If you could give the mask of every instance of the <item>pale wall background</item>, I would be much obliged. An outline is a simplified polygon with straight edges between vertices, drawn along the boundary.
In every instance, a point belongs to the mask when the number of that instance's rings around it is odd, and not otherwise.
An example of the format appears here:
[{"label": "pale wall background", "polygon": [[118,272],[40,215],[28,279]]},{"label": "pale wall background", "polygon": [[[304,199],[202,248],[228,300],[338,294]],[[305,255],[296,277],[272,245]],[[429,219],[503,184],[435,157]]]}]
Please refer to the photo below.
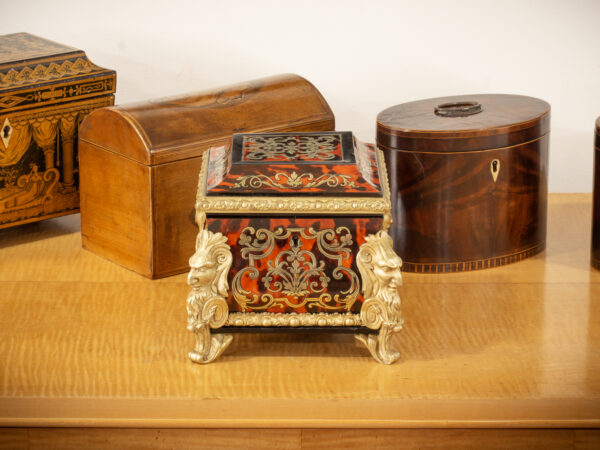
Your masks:
[{"label": "pale wall background", "polygon": [[600,111],[600,0],[562,1],[487,1],[481,0],[401,1],[192,1],[57,1],[0,0],[0,34],[25,31],[85,50],[93,62],[118,71],[117,104],[205,89],[279,73],[294,72],[306,77],[320,89],[335,113],[338,130],[353,130],[360,140],[374,141],[376,113],[389,106],[422,98],[473,93],[512,93],[540,97],[552,105],[550,192],[584,192],[592,190],[593,124]]}]

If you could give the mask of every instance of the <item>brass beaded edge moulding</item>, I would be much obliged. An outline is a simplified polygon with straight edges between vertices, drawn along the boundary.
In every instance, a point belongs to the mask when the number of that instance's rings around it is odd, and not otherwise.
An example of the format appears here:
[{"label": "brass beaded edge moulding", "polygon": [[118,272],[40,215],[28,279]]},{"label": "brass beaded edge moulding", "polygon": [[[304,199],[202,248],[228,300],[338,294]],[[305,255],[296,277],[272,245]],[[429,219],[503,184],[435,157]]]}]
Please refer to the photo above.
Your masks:
[{"label": "brass beaded edge moulding", "polygon": [[[206,195],[206,186],[208,167],[208,158],[203,159],[199,180],[195,209],[204,213],[220,213],[224,212],[235,213],[294,213],[300,211],[310,213],[325,213],[338,215],[353,214],[367,214],[380,213],[384,214],[384,230],[388,229],[391,224],[391,207],[387,173],[384,162],[383,153],[378,148],[377,153],[383,198],[359,198],[315,197],[311,198],[291,197],[286,198],[263,196],[255,198],[243,198],[222,196],[216,197],[210,197]],[[197,219],[198,226],[202,226]]]},{"label": "brass beaded edge moulding", "polygon": [[[395,254],[391,237],[386,233],[392,223],[390,196],[386,167],[381,150],[377,149],[376,153],[382,194],[382,198],[363,198],[359,197],[348,199],[332,197],[313,198],[281,197],[238,198],[234,197],[208,197],[206,193],[209,158],[203,159],[199,180],[196,203],[196,221],[200,231],[196,241],[196,251],[190,259],[191,270],[188,276],[188,283],[192,289],[187,299],[188,329],[195,334],[196,344],[188,357],[193,361],[202,364],[212,362],[222,354],[232,341],[233,336],[225,333],[211,334],[211,330],[225,326],[232,327],[363,327],[379,332],[375,334],[360,333],[355,335],[356,339],[365,345],[375,360],[383,364],[391,364],[399,358],[400,354],[390,348],[390,336],[402,328],[401,303],[398,288],[402,283],[401,271],[402,260]],[[345,313],[303,313],[229,312],[226,300],[229,289],[227,277],[233,261],[233,256],[226,237],[219,232],[215,233],[205,229],[206,213],[295,213],[299,211],[306,213],[326,213],[336,215],[366,215],[379,214],[383,216],[382,229],[375,234],[367,235],[356,256],[356,263],[360,273],[361,289],[365,299],[359,314]]]},{"label": "brass beaded edge moulding", "polygon": [[343,313],[320,313],[316,314],[294,313],[230,313],[224,326],[265,327],[303,327],[307,326],[330,327],[335,327],[348,326],[352,327],[365,326],[359,314]]}]

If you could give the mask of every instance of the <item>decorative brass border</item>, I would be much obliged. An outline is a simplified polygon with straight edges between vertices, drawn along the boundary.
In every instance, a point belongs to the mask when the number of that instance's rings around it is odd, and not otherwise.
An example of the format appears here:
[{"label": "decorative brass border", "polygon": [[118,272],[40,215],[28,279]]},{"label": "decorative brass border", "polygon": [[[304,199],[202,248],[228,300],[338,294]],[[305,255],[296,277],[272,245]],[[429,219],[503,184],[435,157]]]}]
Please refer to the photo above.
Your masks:
[{"label": "decorative brass border", "polygon": [[[356,187],[356,186],[350,175],[332,174],[324,174],[316,178],[312,173],[301,173],[298,175],[294,170],[291,174],[284,172],[278,172],[272,178],[264,174],[252,175],[246,175],[238,177],[234,186],[237,188],[242,187],[256,189],[266,186],[283,189],[290,188],[295,188],[300,189],[318,187],[325,184],[329,187],[343,186]],[[303,183],[303,178],[306,178],[306,183]]]},{"label": "decorative brass border", "polygon": [[226,322],[223,326],[244,327],[351,327],[364,326],[363,322],[359,314],[345,313],[230,313]]},{"label": "decorative brass border", "polygon": [[382,150],[376,149],[380,182],[383,198],[353,197],[303,197],[293,196],[285,197],[263,196],[258,197],[206,196],[208,164],[208,153],[204,155],[200,173],[195,207],[197,211],[201,211],[205,213],[267,213],[290,214],[301,212],[308,213],[324,213],[336,215],[361,215],[384,214],[384,230],[391,224],[391,206],[387,172]]}]

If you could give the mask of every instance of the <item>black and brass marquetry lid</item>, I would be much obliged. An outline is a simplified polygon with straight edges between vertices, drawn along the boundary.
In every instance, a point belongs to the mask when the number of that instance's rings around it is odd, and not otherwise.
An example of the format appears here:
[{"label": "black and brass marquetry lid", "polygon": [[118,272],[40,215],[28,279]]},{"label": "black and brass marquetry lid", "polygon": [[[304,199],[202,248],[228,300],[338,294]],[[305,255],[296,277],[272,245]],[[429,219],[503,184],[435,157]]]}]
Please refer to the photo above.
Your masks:
[{"label": "black and brass marquetry lid", "polygon": [[318,132],[308,133],[238,134],[233,137],[231,145],[211,148],[203,164],[198,195],[198,207],[208,212],[229,211],[247,211],[276,213],[305,212],[317,212],[339,214],[379,214],[389,211],[390,207],[386,173],[381,158],[373,146],[356,141],[351,132]]}]

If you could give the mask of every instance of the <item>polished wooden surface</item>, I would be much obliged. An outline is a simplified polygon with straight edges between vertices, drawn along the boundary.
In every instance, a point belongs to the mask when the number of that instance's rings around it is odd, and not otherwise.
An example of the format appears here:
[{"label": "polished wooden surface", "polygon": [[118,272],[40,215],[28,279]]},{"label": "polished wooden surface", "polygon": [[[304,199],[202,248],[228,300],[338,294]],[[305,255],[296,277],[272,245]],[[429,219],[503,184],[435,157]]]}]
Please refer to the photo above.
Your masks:
[{"label": "polished wooden surface", "polygon": [[[377,141],[380,146],[408,151],[431,152],[462,152],[507,147],[536,139],[550,131],[550,105],[542,100],[526,96],[499,94],[476,94],[425,99],[393,106],[380,112],[377,117]],[[473,102],[481,104],[482,112],[467,116],[459,117],[445,117],[437,115],[434,111],[437,106],[457,102]]]},{"label": "polished wooden surface", "polygon": [[[232,133],[270,131],[327,131],[336,128],[333,113],[317,89],[308,81],[298,75],[289,74],[269,77],[179,97],[102,109],[93,113],[82,123],[80,133],[81,225],[84,247],[110,260],[150,278],[160,278],[188,271],[188,258],[195,252],[194,244],[198,229],[194,221],[194,206],[203,152],[212,146],[221,146],[230,143]],[[143,218],[144,231],[134,232],[130,226],[132,217]],[[138,225],[139,219],[133,219],[134,225]]]},{"label": "polished wooden surface", "polygon": [[[393,106],[381,112],[377,119],[377,144],[384,152],[390,179],[392,210],[394,221],[390,230],[396,252],[403,256],[405,272],[451,272],[483,269],[519,261],[544,250],[546,234],[548,161],[550,106],[544,101],[530,97],[510,95],[468,95],[430,99]],[[482,110],[466,117],[440,117],[435,111],[437,105],[452,105],[481,105]]]},{"label": "polished wooden surface", "polygon": [[379,450],[406,449],[488,449],[543,450],[566,449],[572,450],[597,449],[600,444],[600,430],[580,429],[510,429],[424,429],[272,429],[268,430],[244,429],[175,429],[171,428],[155,429],[109,428],[0,428],[0,450],[77,449],[89,450],[110,448],[127,449],[158,449],[162,450],[203,448],[212,449],[276,449],[295,450],[299,449],[326,450],[341,448],[352,450],[375,449]]},{"label": "polished wooden surface", "polygon": [[597,344],[600,334],[600,273],[589,267],[591,196],[587,195],[554,195],[550,197],[548,247],[545,252],[519,263],[477,272],[446,274],[404,274],[403,299],[404,329],[394,337],[394,347],[402,352],[401,361],[391,366],[378,365],[351,336],[332,334],[288,334],[236,335],[232,344],[217,362],[202,367],[186,359],[194,337],[186,329],[185,299],[188,292],[184,274],[153,282],[80,248],[78,216],[67,216],[0,232],[0,426],[8,427],[255,428],[534,428],[539,427],[584,428],[600,426],[600,355]]}]

